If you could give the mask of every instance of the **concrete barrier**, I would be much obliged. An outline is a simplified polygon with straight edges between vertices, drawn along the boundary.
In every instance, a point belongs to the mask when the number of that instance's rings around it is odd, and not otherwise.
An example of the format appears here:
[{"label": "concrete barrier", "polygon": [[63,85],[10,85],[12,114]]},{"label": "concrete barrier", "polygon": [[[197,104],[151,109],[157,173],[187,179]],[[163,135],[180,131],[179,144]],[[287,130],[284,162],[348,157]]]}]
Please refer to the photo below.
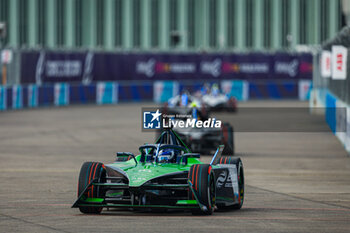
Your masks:
[{"label": "concrete barrier", "polygon": [[298,84],[298,88],[299,100],[304,101],[309,100],[310,98],[312,87],[312,81],[310,80],[299,80]]},{"label": "concrete barrier", "polygon": [[325,119],[331,130],[337,137],[344,146],[347,151],[350,152],[350,106],[346,104],[334,95],[334,94],[327,90],[325,96]]},{"label": "concrete barrier", "polygon": [[33,108],[38,107],[38,99],[39,93],[38,86],[36,84],[32,84],[27,86],[27,105],[29,108]]},{"label": "concrete barrier", "polygon": [[[188,90],[191,92],[199,91],[205,81],[189,81],[183,81],[185,82],[169,81],[143,82],[102,82],[87,84],[81,84],[59,83],[38,85],[34,84],[24,85],[0,86],[0,110],[30,108],[49,106],[66,106],[72,104],[115,104],[120,101],[129,102],[152,101],[159,103],[165,102],[170,98],[178,94],[183,90]],[[289,83],[283,83],[269,82],[264,84],[260,83],[258,88],[257,83],[253,83],[243,80],[224,80],[220,82],[210,82],[210,84],[219,83],[223,91],[229,95],[235,97],[239,101],[245,101],[251,98],[298,98],[298,87],[297,82]],[[299,89],[305,92],[299,95],[300,99],[304,100],[310,96],[310,84],[299,84]]]},{"label": "concrete barrier", "polygon": [[154,102],[158,103],[162,103],[167,102],[170,98],[179,94],[179,83],[175,81],[157,81],[155,82],[154,83],[154,89],[153,87],[154,92],[153,94],[154,98]]},{"label": "concrete barrier", "polygon": [[337,100],[333,94],[329,92],[327,92],[326,97],[326,102],[325,117],[326,121],[333,133],[337,132],[336,131],[336,100]]},{"label": "concrete barrier", "polygon": [[69,90],[69,100],[70,104],[82,104],[95,103],[96,101],[96,84],[89,84],[87,85],[70,85]]},{"label": "concrete barrier", "polygon": [[136,83],[119,83],[118,97],[118,101],[128,101],[135,102],[148,101],[152,101],[153,99],[153,93],[154,87],[152,83],[151,82],[149,83],[145,83],[141,85]]},{"label": "concrete barrier", "polygon": [[299,93],[298,82],[294,81],[260,81],[252,81],[250,82],[249,83],[249,99],[295,99],[299,98]]},{"label": "concrete barrier", "polygon": [[103,104],[116,104],[118,101],[118,83],[114,82],[101,82],[97,83],[96,99],[96,103],[100,105]]},{"label": "concrete barrier", "polygon": [[23,106],[23,99],[22,94],[23,96],[22,87],[19,85],[16,85],[12,86],[12,109],[21,109]]},{"label": "concrete barrier", "polygon": [[247,81],[241,80],[223,80],[225,81],[221,81],[221,89],[222,89],[224,93],[228,94],[230,97],[234,97],[239,101],[245,101],[249,99],[249,84]]},{"label": "concrete barrier", "polygon": [[65,106],[69,105],[69,89],[70,91],[69,84],[67,83],[55,83],[54,88],[54,102],[55,106]]}]

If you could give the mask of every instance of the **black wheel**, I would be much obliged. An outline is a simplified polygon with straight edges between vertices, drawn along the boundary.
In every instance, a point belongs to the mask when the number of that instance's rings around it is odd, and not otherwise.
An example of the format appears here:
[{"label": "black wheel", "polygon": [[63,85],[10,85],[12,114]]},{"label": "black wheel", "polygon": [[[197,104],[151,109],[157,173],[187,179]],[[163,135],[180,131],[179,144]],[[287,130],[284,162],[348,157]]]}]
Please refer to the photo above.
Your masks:
[{"label": "black wheel", "polygon": [[244,200],[244,173],[243,164],[240,158],[236,157],[222,156],[219,162],[219,164],[235,164],[237,169],[238,181],[238,189],[239,187],[238,194],[239,194],[238,199],[238,204],[237,204],[230,206],[218,206],[220,210],[221,209],[239,209],[242,207]]},{"label": "black wheel", "polygon": [[204,105],[203,104],[200,110],[201,118],[203,120],[207,120],[209,117],[209,107]]},{"label": "black wheel", "polygon": [[[79,197],[89,183],[96,179],[100,182],[105,182],[106,172],[106,171],[103,164],[98,162],[86,162],[82,165],[79,176],[78,189],[78,197]],[[101,188],[98,186],[91,186],[84,194],[81,199],[102,197],[104,196],[103,191],[99,189]],[[102,207],[79,207],[79,209],[82,213],[89,214],[98,214],[102,211]]]},{"label": "black wheel", "polygon": [[229,112],[237,112],[237,100],[233,97],[231,97],[228,101],[228,108],[227,108]]},{"label": "black wheel", "polygon": [[[196,192],[197,197],[201,204],[202,204],[207,208],[203,209],[193,210],[192,213],[195,214],[211,215],[214,211],[216,195],[215,184],[215,180],[214,173],[211,166],[208,164],[196,164],[191,167],[189,173],[188,179],[192,183],[194,191]],[[189,192],[189,199],[195,200],[194,195],[190,189]]]},{"label": "black wheel", "polygon": [[222,154],[225,155],[234,155],[234,149],[235,151],[234,144],[234,131],[232,126],[228,123],[224,123],[222,127],[222,142],[225,146],[223,151]]}]

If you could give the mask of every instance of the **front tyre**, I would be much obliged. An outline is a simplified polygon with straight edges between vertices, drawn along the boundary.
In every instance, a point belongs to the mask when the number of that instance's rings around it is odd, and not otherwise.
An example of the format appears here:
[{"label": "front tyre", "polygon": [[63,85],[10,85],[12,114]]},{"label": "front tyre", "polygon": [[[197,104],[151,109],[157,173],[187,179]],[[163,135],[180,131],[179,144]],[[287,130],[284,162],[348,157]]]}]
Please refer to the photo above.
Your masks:
[{"label": "front tyre", "polygon": [[[86,162],[82,165],[79,176],[78,189],[78,197],[79,197],[89,183],[90,184],[93,180],[97,179],[99,183],[100,182],[105,182],[106,172],[105,168],[103,164],[98,162]],[[83,200],[87,198],[96,198],[103,197],[104,195],[101,190],[99,186],[91,186],[84,194],[82,197],[82,201]],[[102,209],[102,207],[92,207],[80,206],[79,209],[82,213],[89,214],[97,214],[101,213]]]},{"label": "front tyre", "polygon": [[[207,164],[196,164],[191,167],[189,173],[188,179],[192,184],[195,192],[200,203],[207,208],[202,209],[194,210],[193,209],[192,214],[196,214],[211,215],[214,211],[216,195],[215,182],[214,172],[213,171],[211,165]],[[189,199],[195,200],[194,195],[190,189],[189,192]]]},{"label": "front tyre", "polygon": [[237,171],[238,187],[238,203],[230,206],[218,206],[219,209],[241,209],[242,206],[244,201],[244,194],[245,189],[244,184],[244,173],[243,164],[240,158],[236,157],[224,156],[220,158],[219,164],[235,164],[236,166]]}]

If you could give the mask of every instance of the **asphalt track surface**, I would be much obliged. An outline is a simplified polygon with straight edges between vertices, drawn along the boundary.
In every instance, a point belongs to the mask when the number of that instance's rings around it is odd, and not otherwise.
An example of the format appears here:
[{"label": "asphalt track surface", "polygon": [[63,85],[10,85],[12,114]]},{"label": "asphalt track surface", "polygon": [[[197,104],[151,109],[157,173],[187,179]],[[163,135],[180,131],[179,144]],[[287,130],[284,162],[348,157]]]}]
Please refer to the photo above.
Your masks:
[{"label": "asphalt track surface", "polygon": [[[116,151],[127,151],[136,152],[138,146],[146,142],[153,142],[154,137],[153,133],[142,133],[140,127],[141,104],[122,104],[115,106],[80,106],[4,112],[0,113],[0,232],[350,232],[350,158],[336,138],[328,129],[321,116],[311,116],[306,111],[288,115],[288,125],[301,124],[306,128],[297,132],[284,131],[270,132],[266,129],[255,132],[236,132],[235,137],[237,153],[241,155],[245,168],[246,188],[245,204],[240,211],[216,212],[211,216],[193,216],[189,213],[183,212],[162,213],[134,212],[126,210],[103,211],[101,215],[83,215],[76,209],[69,208],[76,198],[77,181],[80,167],[84,161],[100,161],[106,163],[112,162]],[[280,117],[272,116],[268,114],[248,114],[242,111],[237,114],[218,114],[221,118],[242,126],[267,121],[273,117],[276,124],[285,117],[282,112]],[[241,107],[267,106],[282,107],[306,107],[307,103],[285,101],[281,102],[251,102],[240,104]],[[210,156],[203,156],[203,161],[209,161]]]}]

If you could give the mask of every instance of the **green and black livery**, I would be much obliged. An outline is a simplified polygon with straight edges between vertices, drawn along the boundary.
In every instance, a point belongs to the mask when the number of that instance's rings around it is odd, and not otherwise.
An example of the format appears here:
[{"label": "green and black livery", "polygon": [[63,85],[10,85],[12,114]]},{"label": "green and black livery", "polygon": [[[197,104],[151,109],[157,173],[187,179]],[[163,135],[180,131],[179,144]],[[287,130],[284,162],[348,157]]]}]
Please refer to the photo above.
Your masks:
[{"label": "green and black livery", "polygon": [[215,209],[241,209],[244,199],[244,175],[242,162],[239,158],[231,156],[220,156],[225,146],[219,146],[209,165],[199,161],[200,155],[196,153],[192,153],[176,134],[171,129],[167,129],[160,135],[155,144],[146,144],[139,147],[140,154],[136,156],[129,152],[118,152],[116,162],[109,164],[104,164],[97,162],[85,162],[82,166],[79,177],[78,190],[78,197],[72,207],[79,208],[82,213],[89,214],[98,214],[105,208],[156,209],[175,209],[188,210],[195,214],[204,214],[209,215],[213,213]]}]

